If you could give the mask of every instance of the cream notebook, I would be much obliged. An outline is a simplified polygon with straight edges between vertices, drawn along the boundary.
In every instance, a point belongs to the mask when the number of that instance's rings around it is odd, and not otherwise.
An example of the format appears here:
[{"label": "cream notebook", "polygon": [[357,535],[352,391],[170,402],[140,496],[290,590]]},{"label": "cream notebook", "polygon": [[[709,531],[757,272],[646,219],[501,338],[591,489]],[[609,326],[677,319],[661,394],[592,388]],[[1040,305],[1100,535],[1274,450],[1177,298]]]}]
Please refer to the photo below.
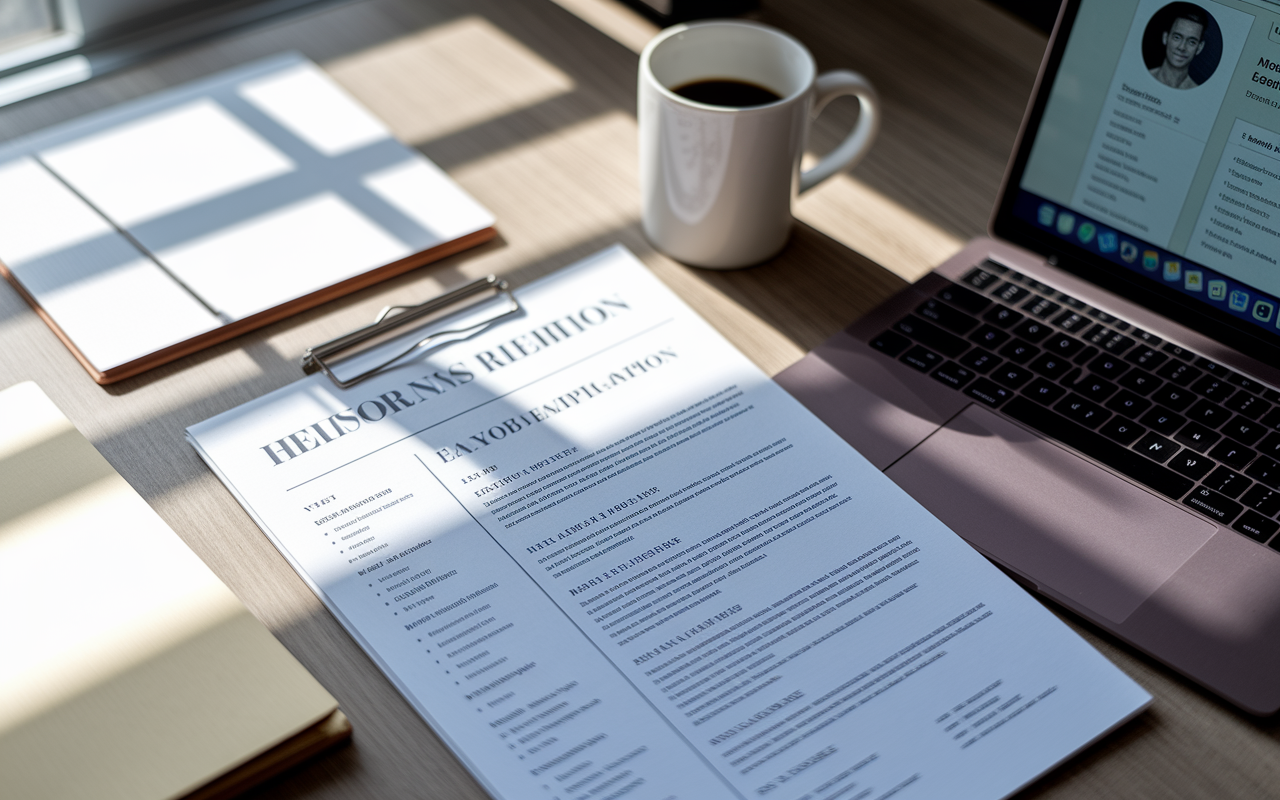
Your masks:
[{"label": "cream notebook", "polygon": [[282,760],[297,760],[350,734],[335,701],[117,473],[34,383],[24,383],[0,392],[0,417],[14,422],[0,430],[0,700],[0,794],[7,798],[78,798],[140,800],[183,797],[213,784],[212,797],[246,786],[281,766]]}]

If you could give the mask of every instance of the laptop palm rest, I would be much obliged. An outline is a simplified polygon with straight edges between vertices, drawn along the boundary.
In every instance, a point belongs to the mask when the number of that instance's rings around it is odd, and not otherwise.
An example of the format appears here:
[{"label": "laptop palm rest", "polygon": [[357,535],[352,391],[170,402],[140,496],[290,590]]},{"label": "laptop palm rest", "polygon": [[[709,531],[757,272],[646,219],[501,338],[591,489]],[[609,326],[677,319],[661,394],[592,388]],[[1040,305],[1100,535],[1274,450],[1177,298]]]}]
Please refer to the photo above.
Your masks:
[{"label": "laptop palm rest", "polygon": [[1032,580],[1043,592],[1119,625],[1214,535],[1218,527],[973,404],[890,467],[885,473],[941,520],[993,560]]}]

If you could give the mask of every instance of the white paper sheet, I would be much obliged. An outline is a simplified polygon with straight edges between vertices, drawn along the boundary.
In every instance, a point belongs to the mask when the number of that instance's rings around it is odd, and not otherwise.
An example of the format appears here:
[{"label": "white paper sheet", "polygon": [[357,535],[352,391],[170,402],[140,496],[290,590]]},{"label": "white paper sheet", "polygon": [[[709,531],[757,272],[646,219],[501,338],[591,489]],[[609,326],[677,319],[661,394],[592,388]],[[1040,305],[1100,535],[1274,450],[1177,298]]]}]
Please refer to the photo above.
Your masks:
[{"label": "white paper sheet", "polygon": [[243,122],[211,99],[202,98],[132,121],[42,152],[45,163],[119,226],[127,229],[296,169],[296,164]]},{"label": "white paper sheet", "polygon": [[519,290],[526,314],[344,392],[316,375],[188,429],[190,441],[347,629],[493,794],[506,798],[994,798],[1005,797],[1146,706],[1149,696],[900,490],[743,357],[620,247]]},{"label": "white paper sheet", "polygon": [[219,327],[223,323],[108,223],[105,219],[32,158],[22,158],[0,166],[0,259],[85,357],[102,370],[113,368]]},{"label": "white paper sheet", "polygon": [[297,54],[285,54],[152,95],[0,145],[0,259],[98,372],[111,371],[170,346],[309,295],[494,225],[494,217],[425,157],[394,140],[387,128],[312,63]]}]

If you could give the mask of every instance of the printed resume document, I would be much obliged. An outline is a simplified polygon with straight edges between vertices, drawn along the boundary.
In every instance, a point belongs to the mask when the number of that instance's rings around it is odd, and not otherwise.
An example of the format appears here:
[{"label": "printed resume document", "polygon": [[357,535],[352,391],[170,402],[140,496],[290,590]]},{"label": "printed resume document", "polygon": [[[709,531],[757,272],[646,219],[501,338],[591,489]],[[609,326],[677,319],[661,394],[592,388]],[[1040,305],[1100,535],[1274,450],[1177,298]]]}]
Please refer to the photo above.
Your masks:
[{"label": "printed resume document", "polygon": [[317,374],[188,429],[191,443],[353,637],[495,798],[572,798],[998,798],[1007,796],[1146,707],[1146,693],[866,461],[746,359],[620,246],[517,290],[522,313],[343,391]]}]

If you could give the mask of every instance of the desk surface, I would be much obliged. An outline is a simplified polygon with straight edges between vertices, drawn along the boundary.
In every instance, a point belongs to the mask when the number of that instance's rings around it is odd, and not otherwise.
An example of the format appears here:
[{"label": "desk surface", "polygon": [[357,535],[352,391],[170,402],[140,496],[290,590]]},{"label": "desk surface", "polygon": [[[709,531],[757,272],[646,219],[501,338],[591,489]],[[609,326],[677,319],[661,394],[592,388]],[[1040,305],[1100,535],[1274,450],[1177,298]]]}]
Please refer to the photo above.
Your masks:
[{"label": "desk surface", "polygon": [[[0,286],[0,386],[35,379],[126,478],[336,697],[355,725],[354,745],[304,766],[249,796],[281,798],[483,798],[483,791],[335,621],[183,440],[183,428],[295,380],[301,350],[368,321],[385,304],[415,300],[492,271],[521,284],[620,240],[770,375],[776,372],[983,231],[1046,39],[979,0],[900,0],[894,3],[765,0],[761,18],[805,40],[823,69],[849,67],[862,71],[879,87],[885,106],[881,140],[852,176],[840,176],[801,198],[793,241],[779,258],[750,270],[720,273],[688,269],[654,252],[640,232],[635,117],[636,52],[656,29],[606,0],[364,0],[321,7],[311,13],[184,50],[160,61],[0,111],[0,135],[3,139],[279,51],[297,49],[319,63],[390,125],[398,136],[436,161],[498,216],[500,240],[111,387],[97,387],[13,290]],[[1153,710],[1028,789],[1027,797],[1262,797],[1280,792],[1280,726],[1245,716],[1069,615],[1068,622],[1157,697]],[[816,124],[813,147],[821,153],[847,129],[856,109],[840,100]]]}]

